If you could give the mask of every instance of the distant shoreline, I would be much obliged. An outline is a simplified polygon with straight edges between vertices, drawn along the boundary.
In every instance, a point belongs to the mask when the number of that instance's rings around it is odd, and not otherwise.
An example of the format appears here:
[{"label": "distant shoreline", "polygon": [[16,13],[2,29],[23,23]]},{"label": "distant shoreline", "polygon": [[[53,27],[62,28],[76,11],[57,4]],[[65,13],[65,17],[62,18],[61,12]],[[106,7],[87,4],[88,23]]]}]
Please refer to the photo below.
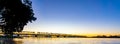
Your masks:
[{"label": "distant shoreline", "polygon": [[0,40],[2,38],[22,38],[20,39],[25,38],[120,38],[120,37],[6,37],[0,36]]},{"label": "distant shoreline", "polygon": [[5,36],[4,33],[1,32],[0,35],[1,33],[0,38],[17,38],[30,37],[43,38],[120,38],[120,35],[108,35],[110,36],[102,35],[96,35],[92,36],[80,35],[67,34],[55,33],[51,33],[43,32],[39,32],[35,33],[35,32],[24,31],[19,33],[17,32],[16,32],[12,35],[14,36]]}]

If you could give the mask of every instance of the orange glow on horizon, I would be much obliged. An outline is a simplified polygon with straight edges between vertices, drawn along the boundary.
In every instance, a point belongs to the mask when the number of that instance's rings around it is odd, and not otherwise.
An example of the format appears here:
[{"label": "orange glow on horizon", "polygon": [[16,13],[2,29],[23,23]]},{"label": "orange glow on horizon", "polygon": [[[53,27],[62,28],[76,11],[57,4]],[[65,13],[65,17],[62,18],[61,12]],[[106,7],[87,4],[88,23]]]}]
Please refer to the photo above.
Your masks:
[{"label": "orange glow on horizon", "polygon": [[[103,36],[101,35],[109,36],[113,35],[111,36],[118,35],[120,36],[120,33],[79,33],[81,34],[75,33],[71,33],[71,35],[77,35],[90,37],[95,36]],[[33,32],[37,33],[37,31],[31,31],[29,32]],[[58,33],[61,34],[68,34],[66,33]],[[48,33],[55,33],[53,32],[47,32]],[[46,33],[46,32],[45,32],[45,33]]]},{"label": "orange glow on horizon", "polygon": [[96,36],[100,36],[104,35],[106,36],[110,36],[113,35],[111,36],[116,35],[120,35],[120,34],[112,33],[91,33],[87,34],[86,33],[82,34],[75,34],[77,35],[88,36],[89,37]]}]

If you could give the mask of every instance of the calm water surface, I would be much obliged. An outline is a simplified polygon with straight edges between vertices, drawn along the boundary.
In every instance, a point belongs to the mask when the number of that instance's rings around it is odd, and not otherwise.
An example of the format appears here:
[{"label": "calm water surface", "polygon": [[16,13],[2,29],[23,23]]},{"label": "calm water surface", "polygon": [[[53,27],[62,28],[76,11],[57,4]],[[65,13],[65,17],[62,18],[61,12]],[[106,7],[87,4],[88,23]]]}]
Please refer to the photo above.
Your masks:
[{"label": "calm water surface", "polygon": [[120,38],[29,38],[17,39],[19,38],[13,39],[2,39],[4,38],[0,39],[0,44],[120,44]]}]

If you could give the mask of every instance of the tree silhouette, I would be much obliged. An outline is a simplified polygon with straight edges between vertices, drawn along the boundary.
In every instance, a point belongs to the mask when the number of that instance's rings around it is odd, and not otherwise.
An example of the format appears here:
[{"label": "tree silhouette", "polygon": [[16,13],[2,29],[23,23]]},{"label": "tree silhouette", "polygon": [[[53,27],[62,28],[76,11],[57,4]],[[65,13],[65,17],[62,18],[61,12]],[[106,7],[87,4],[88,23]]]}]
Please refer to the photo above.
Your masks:
[{"label": "tree silhouette", "polygon": [[4,32],[4,34],[8,35],[12,35],[14,31],[15,32],[21,32],[23,29],[25,25],[27,25],[28,22],[31,22],[36,20],[36,17],[35,19],[34,14],[32,8],[32,4],[31,6],[32,2],[29,0],[0,0],[0,27],[2,32]]}]

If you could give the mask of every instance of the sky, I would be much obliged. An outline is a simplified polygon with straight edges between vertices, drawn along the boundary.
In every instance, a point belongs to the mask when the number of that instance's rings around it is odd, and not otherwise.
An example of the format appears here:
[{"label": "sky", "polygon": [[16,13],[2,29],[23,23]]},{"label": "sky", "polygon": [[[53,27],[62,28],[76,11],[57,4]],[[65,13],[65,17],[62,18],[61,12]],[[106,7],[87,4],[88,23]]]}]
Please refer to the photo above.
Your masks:
[{"label": "sky", "polygon": [[75,34],[80,34],[87,33],[85,34],[93,33],[97,33],[102,34],[107,33],[116,34],[120,33],[120,4],[120,0],[32,0],[32,4],[35,15],[36,18],[37,16],[37,20],[32,23],[27,23],[29,24],[25,26],[24,31],[28,31],[45,32],[60,33]]}]

